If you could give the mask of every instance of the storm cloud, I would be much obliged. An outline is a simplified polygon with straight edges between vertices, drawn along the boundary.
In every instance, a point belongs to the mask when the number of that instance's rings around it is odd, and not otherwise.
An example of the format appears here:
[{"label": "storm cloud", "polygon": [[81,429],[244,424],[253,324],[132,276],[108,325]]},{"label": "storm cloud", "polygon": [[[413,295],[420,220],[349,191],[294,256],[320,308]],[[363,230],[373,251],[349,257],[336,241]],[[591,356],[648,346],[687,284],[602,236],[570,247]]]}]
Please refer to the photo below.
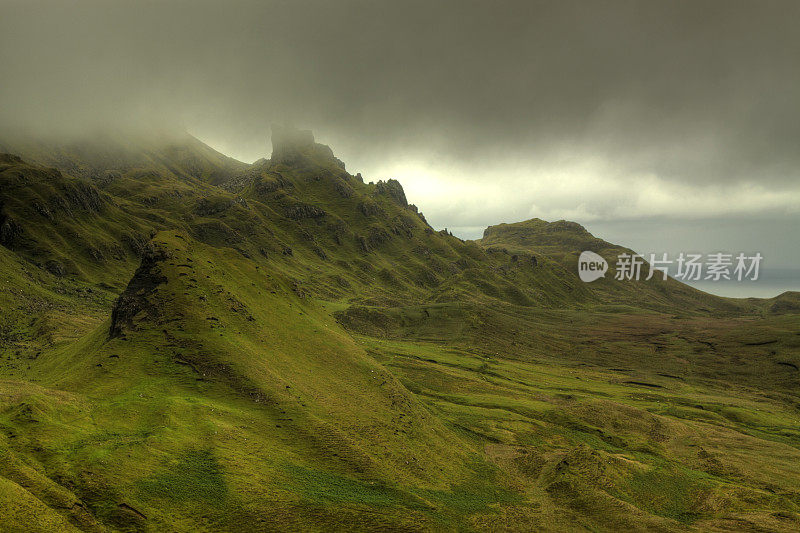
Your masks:
[{"label": "storm cloud", "polygon": [[[398,177],[432,222],[474,238],[485,225],[528,218],[570,218],[589,225],[622,220],[641,221],[703,219],[730,220],[730,239],[719,247],[736,247],[736,226],[768,217],[789,243],[800,219],[800,31],[800,3],[769,1],[571,1],[511,2],[188,2],[0,2],[0,119],[6,127],[63,134],[108,127],[185,128],[227,154],[250,162],[269,153],[267,137],[270,121],[290,122],[311,129],[356,171],[371,179]],[[799,259],[787,252],[776,252],[785,264]]]}]

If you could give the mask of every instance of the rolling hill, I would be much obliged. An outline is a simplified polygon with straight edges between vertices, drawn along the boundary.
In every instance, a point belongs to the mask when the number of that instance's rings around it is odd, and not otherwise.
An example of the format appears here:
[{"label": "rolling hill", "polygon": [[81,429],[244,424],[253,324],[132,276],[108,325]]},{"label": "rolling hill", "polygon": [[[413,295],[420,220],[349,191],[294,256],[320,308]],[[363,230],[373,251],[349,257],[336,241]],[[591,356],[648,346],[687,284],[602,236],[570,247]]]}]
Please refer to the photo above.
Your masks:
[{"label": "rolling hill", "polygon": [[733,300],[710,295],[673,281],[581,283],[573,266],[582,249],[610,256],[625,249],[597,239],[576,223],[532,221],[489,227],[480,241],[466,241],[432,228],[395,180],[365,182],[308,132],[274,126],[272,155],[249,166],[221,155],[190,136],[108,139],[64,144],[3,141],[0,172],[0,529],[28,531],[386,531],[528,531],[711,530],[796,531],[800,526],[800,321],[795,293],[771,300]]}]

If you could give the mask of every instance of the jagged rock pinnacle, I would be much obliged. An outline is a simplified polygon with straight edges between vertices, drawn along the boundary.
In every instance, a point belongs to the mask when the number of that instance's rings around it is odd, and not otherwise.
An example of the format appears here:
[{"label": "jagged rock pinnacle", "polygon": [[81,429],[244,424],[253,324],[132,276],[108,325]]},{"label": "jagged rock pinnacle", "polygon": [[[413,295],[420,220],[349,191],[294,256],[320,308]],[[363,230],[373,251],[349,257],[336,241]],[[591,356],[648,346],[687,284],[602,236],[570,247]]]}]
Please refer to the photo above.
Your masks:
[{"label": "jagged rock pinnacle", "polygon": [[305,149],[313,148],[315,144],[315,140],[313,134],[310,130],[301,130],[290,126],[277,124],[272,124],[271,128],[272,134],[273,157],[291,153],[301,152]]},{"label": "jagged rock pinnacle", "polygon": [[290,164],[296,163],[303,157],[321,158],[325,160],[329,160],[344,169],[344,163],[335,158],[330,147],[315,142],[314,136],[311,130],[302,130],[286,125],[272,124],[272,161]]}]

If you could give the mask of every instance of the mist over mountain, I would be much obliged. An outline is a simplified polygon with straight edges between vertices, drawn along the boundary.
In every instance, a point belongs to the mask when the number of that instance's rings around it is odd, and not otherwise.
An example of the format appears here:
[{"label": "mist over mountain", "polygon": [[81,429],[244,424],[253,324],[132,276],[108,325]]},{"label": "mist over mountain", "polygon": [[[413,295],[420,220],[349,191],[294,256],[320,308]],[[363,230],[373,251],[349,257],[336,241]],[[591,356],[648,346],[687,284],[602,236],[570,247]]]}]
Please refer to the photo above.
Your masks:
[{"label": "mist over mountain", "polygon": [[[400,179],[438,228],[454,228],[460,236],[475,238],[475,228],[534,217],[576,220],[602,230],[620,218],[650,230],[645,238],[657,244],[662,223],[693,221],[700,226],[722,219],[728,228],[715,247],[735,252],[752,246],[738,239],[753,226],[780,233],[784,240],[761,251],[778,267],[794,266],[800,259],[786,240],[800,223],[800,192],[797,178],[798,105],[795,95],[800,73],[795,60],[800,44],[792,23],[798,14],[796,2],[755,3],[704,0],[632,5],[628,2],[509,2],[497,7],[480,2],[405,3],[397,6],[364,2],[144,2],[3,2],[0,26],[0,60],[4,82],[0,92],[0,123],[6,128],[62,135],[108,128],[187,130],[220,151],[248,163],[262,156],[268,145],[267,124],[287,121],[309,127],[354,167],[369,175]],[[691,249],[706,245],[686,236],[669,246]]]},{"label": "mist over mountain", "polygon": [[[0,531],[62,532],[473,531],[749,531],[794,533],[800,529],[800,251],[795,244],[800,215],[797,3],[736,1],[460,2],[46,1],[0,0]],[[648,253],[699,253],[703,275],[687,284],[683,261],[662,272]],[[742,264],[724,266],[723,251],[760,265],[760,283],[734,281]]]},{"label": "mist over mountain", "polygon": [[[800,522],[796,509],[798,452],[794,416],[800,359],[795,338],[800,300],[792,291],[770,299],[724,299],[669,279],[613,280],[614,257],[633,251],[597,238],[576,222],[534,220],[488,227],[480,240],[467,241],[431,227],[397,180],[375,180],[347,171],[348,165],[309,131],[278,125],[272,127],[273,153],[249,165],[227,157],[188,135],[131,136],[118,133],[99,140],[34,141],[20,137],[0,160],[0,487],[0,526],[45,531],[175,531],[366,530],[522,530],[720,529],[731,520],[772,531],[794,531]],[[577,275],[578,256],[587,249],[611,263],[609,276],[586,284]]]}]

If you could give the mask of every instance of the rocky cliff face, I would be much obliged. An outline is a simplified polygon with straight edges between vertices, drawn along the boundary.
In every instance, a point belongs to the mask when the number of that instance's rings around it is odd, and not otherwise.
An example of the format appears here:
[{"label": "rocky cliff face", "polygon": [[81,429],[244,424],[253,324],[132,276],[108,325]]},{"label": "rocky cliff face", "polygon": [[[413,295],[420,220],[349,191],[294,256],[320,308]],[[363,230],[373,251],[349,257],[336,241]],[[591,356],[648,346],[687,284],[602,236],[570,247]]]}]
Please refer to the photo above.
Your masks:
[{"label": "rocky cliff face", "polygon": [[[56,169],[28,165],[9,155],[0,164],[0,243],[61,278],[75,276],[121,290],[140,260],[147,236],[166,229],[181,229],[202,243],[231,249],[248,259],[265,258],[267,268],[284,271],[328,297],[348,295],[352,299],[372,300],[380,286],[380,298],[449,301],[468,291],[476,297],[506,299],[526,305],[571,306],[590,297],[574,273],[575,254],[585,250],[617,252],[612,245],[592,236],[580,225],[564,221],[549,223],[538,219],[489,227],[479,243],[461,241],[447,232],[435,232],[406,197],[402,185],[394,179],[366,183],[360,175],[350,175],[328,146],[317,143],[311,131],[275,125],[272,132],[273,155],[232,173],[230,165],[190,139],[181,147],[172,147],[168,171],[159,164],[118,173],[108,183],[76,178]],[[186,180],[187,175],[223,176],[223,181]],[[218,161],[198,174],[196,161]],[[323,276],[301,274],[304,270],[325,272]],[[120,311],[132,302],[119,301]],[[662,296],[660,307],[669,305]]]},{"label": "rocky cliff face", "polygon": [[399,181],[392,179],[385,181],[379,181],[376,185],[376,189],[377,193],[387,196],[400,206],[404,207],[408,207],[409,205],[402,186]]},{"label": "rocky cliff face", "polygon": [[169,257],[166,251],[150,244],[145,250],[142,256],[141,264],[134,274],[124,291],[115,302],[112,311],[109,332],[109,338],[123,337],[126,331],[134,329],[137,318],[145,317],[151,320],[158,316],[158,306],[151,298],[160,284],[167,283],[167,279],[161,272],[161,263]]},{"label": "rocky cliff face", "polygon": [[326,145],[316,143],[313,134],[310,130],[302,130],[289,126],[272,124],[272,153],[271,162],[297,166],[302,166],[304,158],[333,161],[336,165],[344,169],[344,163],[335,157],[331,148]]}]

